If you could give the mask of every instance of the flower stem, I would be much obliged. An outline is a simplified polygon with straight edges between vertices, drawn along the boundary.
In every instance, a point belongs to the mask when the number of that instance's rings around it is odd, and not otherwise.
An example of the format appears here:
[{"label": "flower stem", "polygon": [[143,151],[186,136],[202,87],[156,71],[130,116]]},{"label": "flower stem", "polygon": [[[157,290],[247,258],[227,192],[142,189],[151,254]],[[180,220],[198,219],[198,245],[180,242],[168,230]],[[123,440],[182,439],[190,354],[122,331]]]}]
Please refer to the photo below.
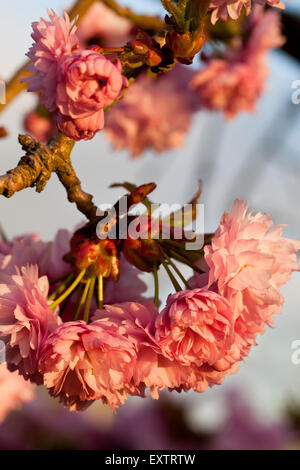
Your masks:
[{"label": "flower stem", "polygon": [[48,307],[52,310],[53,310],[64,300],[70,295],[81,281],[84,276],[86,272],[86,269],[85,269],[81,271],[75,280],[67,290],[54,302]]},{"label": "flower stem", "polygon": [[87,324],[89,320],[90,309],[94,292],[96,277],[94,277],[89,280],[89,287],[87,301],[84,314],[84,320]]},{"label": "flower stem", "polygon": [[187,289],[191,289],[191,288],[189,284],[180,271],[176,265],[166,253],[164,251],[164,256],[165,256],[168,262],[172,267],[176,273],[180,278],[182,282],[183,282]]},{"label": "flower stem", "polygon": [[159,287],[158,272],[156,264],[155,266],[153,266],[154,285],[155,287],[154,303],[158,308],[159,304]]},{"label": "flower stem", "polygon": [[182,289],[179,284],[175,277],[170,270],[168,265],[164,259],[162,262],[162,263],[173,285],[177,293],[178,292],[182,290]]}]

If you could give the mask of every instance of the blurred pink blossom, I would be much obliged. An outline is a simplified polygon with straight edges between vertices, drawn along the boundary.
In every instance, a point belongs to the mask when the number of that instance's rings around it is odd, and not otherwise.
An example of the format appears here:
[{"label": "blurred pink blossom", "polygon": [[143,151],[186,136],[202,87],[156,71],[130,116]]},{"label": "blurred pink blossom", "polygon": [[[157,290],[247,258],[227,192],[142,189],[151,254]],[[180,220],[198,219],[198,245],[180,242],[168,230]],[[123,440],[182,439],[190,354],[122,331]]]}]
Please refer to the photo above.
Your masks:
[{"label": "blurred pink blossom", "polygon": [[255,4],[265,5],[265,4],[282,9],[285,9],[285,7],[281,0],[253,0],[253,6],[251,0],[213,0],[211,4],[211,8],[213,9],[211,16],[211,21],[213,25],[220,19],[227,21],[228,16],[234,20],[238,19],[242,12],[244,7],[247,16],[249,15]]},{"label": "blurred pink blossom", "polygon": [[120,259],[120,277],[117,284],[114,282],[111,277],[106,280],[104,288],[104,300],[105,304],[116,304],[122,302],[141,302],[145,301],[145,294],[147,290],[147,284],[140,278],[141,272],[132,265],[128,263],[123,254],[121,252]]},{"label": "blurred pink blossom", "polygon": [[33,400],[35,395],[34,392],[35,386],[29,382],[25,381],[22,376],[19,375],[17,371],[11,372],[7,369],[7,365],[3,362],[0,366],[0,394],[1,398],[0,405],[0,423],[4,420],[9,413],[14,410],[19,408],[22,404],[27,403]]},{"label": "blurred pink blossom", "polygon": [[142,75],[129,89],[122,100],[109,111],[106,118],[105,132],[116,149],[128,149],[135,158],[148,149],[153,149],[157,152],[161,152],[184,145],[184,137],[190,128],[192,114],[197,110],[197,94],[188,88],[188,84],[194,75],[194,71],[182,66],[177,66],[173,71],[163,74],[155,79]]},{"label": "blurred pink blossom", "polygon": [[79,24],[77,32],[78,37],[83,48],[89,44],[87,44],[91,39],[95,40],[104,46],[109,47],[124,46],[131,36],[132,24],[129,20],[116,14],[109,8],[99,2],[95,2],[90,8]]},{"label": "blurred pink blossom", "polygon": [[34,137],[34,139],[41,143],[47,143],[55,134],[57,130],[56,121],[54,116],[47,117],[42,115],[37,111],[32,111],[25,115],[24,123],[24,127],[26,131]]},{"label": "blurred pink blossom", "polygon": [[63,261],[63,257],[70,249],[70,243],[71,233],[62,229],[57,232],[52,242],[43,242],[38,234],[27,234],[21,235],[15,238],[10,242],[1,242],[0,247],[0,264],[2,273],[0,273],[0,281],[3,273],[13,275],[16,267],[20,268],[29,264],[34,265],[38,265],[40,276],[46,275],[51,281],[63,275],[70,270],[70,266]]},{"label": "blurred pink blossom", "polygon": [[265,88],[265,82],[269,74],[266,58],[266,54],[270,49],[281,46],[284,42],[280,29],[280,19],[279,14],[273,11],[263,12],[258,6],[248,23],[247,33],[249,37],[246,44],[241,44],[234,49],[227,49],[221,58],[209,57],[203,69],[198,72],[191,82],[192,89],[198,92],[201,101],[201,105],[208,109],[224,111],[225,115],[228,119],[232,118],[241,111],[253,112],[257,101]]}]

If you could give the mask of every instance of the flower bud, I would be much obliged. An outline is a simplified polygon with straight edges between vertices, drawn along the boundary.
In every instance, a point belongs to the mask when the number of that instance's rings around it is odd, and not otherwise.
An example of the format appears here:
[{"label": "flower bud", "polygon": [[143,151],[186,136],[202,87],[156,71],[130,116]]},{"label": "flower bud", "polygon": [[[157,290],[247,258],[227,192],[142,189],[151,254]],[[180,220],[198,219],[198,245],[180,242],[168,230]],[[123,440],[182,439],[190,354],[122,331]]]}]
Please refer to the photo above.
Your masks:
[{"label": "flower bud", "polygon": [[101,276],[105,278],[112,277],[115,282],[117,282],[119,278],[120,270],[120,265],[117,248],[114,242],[110,240],[101,240],[99,244],[99,255],[97,258],[95,265],[95,272],[98,277]]},{"label": "flower bud", "polygon": [[201,50],[205,40],[205,37],[203,33],[203,29],[201,29],[196,31],[192,33],[190,32],[180,33],[174,30],[168,32],[166,39],[166,44],[168,48],[172,51],[177,61],[183,64],[191,64],[193,61],[195,55]]},{"label": "flower bud", "polygon": [[161,262],[162,256],[160,247],[157,241],[149,239],[133,239],[129,238],[124,241],[123,247],[123,251],[125,256],[129,263],[133,265],[140,270],[146,272],[153,272],[153,267],[159,265]]},{"label": "flower bud", "polygon": [[136,40],[131,43],[131,47],[136,54],[146,55],[147,54],[149,49],[148,49],[147,45],[140,41]]},{"label": "flower bud", "polygon": [[77,269],[80,271],[83,269],[86,269],[95,263],[99,255],[100,250],[98,245],[90,243],[86,242],[88,243],[83,244],[79,250],[76,254],[76,259],[75,264]]}]

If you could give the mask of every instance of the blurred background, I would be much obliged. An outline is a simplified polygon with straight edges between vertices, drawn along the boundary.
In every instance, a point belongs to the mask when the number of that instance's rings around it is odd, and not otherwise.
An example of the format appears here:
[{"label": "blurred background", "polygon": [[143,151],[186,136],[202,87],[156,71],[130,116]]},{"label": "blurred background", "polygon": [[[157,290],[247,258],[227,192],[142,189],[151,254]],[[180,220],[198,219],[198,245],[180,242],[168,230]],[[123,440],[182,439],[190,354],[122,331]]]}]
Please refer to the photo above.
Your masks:
[{"label": "blurred background", "polygon": [[[41,390],[36,400],[10,415],[0,427],[0,448],[53,449],[60,448],[107,449],[300,448],[300,367],[292,364],[292,342],[300,338],[300,273],[296,273],[283,290],[286,301],[282,316],[275,319],[275,328],[268,330],[236,375],[227,378],[222,386],[209,390],[202,395],[191,392],[179,395],[167,393],[158,401],[131,398],[123,408],[113,415],[103,406],[96,404],[80,415],[70,413],[59,406]],[[285,235],[300,239],[300,158],[299,151],[300,107],[291,103],[292,82],[300,79],[300,62],[296,59],[300,54],[299,35],[292,49],[287,48],[288,52],[276,51],[269,58],[271,71],[266,92],[258,104],[256,114],[243,114],[231,122],[226,122],[222,116],[215,113],[200,112],[196,114],[184,148],[158,155],[148,151],[140,158],[133,160],[126,151],[114,151],[101,132],[91,142],[82,142],[75,146],[73,162],[85,189],[94,194],[96,203],[113,203],[122,192],[107,188],[112,183],[126,180],[140,184],[154,180],[158,186],[153,199],[167,203],[186,203],[195,192],[199,177],[204,183],[202,202],[205,206],[205,232],[215,231],[223,210],[229,210],[235,197],[249,200],[251,208],[271,213],[276,223],[288,224]],[[38,196],[30,189],[15,195],[10,201],[0,197],[0,221],[9,237],[26,232],[39,232],[45,240],[51,239],[59,227],[72,230],[83,218],[66,199],[64,191],[53,175],[45,191]],[[59,13],[68,5],[65,0],[14,0],[1,6],[0,33],[0,78],[7,80],[24,61],[24,56],[31,44],[31,22],[46,14],[46,8],[52,8]],[[35,106],[37,98],[24,92],[0,115],[0,125],[6,125],[10,136],[0,142],[0,174],[15,166],[21,154],[16,136],[23,131],[24,114]],[[141,11],[160,14],[162,10],[158,0],[128,0],[119,2]],[[287,12],[297,23],[300,7],[298,0],[293,0],[288,6]],[[166,296],[170,287],[164,279],[163,291]]]}]

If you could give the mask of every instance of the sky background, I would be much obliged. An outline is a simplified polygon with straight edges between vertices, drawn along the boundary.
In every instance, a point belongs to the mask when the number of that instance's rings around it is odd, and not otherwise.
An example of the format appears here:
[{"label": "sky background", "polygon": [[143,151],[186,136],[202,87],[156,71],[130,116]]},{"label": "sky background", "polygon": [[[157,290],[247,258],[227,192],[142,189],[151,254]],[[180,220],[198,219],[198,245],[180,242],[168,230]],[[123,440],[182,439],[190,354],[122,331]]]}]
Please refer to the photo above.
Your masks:
[{"label": "sky background", "polygon": [[[300,68],[298,63],[278,52],[274,52],[269,59],[271,72],[265,94],[258,104],[255,115],[243,114],[234,121],[226,123],[222,116],[214,113],[199,112],[195,117],[184,148],[158,155],[148,152],[139,159],[132,160],[126,151],[115,152],[100,132],[92,141],[77,144],[73,153],[73,161],[84,188],[94,195],[96,203],[113,203],[120,194],[118,190],[107,189],[111,183],[127,180],[136,183],[155,181],[159,186],[154,194],[156,201],[168,203],[183,203],[189,200],[197,188],[197,179],[202,178],[204,183],[205,227],[207,232],[216,229],[222,212],[229,209],[236,196],[248,200],[254,209],[272,213],[276,222],[288,224],[286,235],[300,239],[300,171],[299,150],[300,106],[291,105],[291,85],[294,80],[300,80]],[[206,392],[202,397],[194,392],[175,398],[190,402],[191,418],[197,428],[206,423],[214,423],[222,406],[224,388],[241,387],[264,417],[278,416],[288,400],[294,397],[300,401],[300,367],[291,363],[291,344],[296,339],[300,339],[300,274],[295,274],[283,291],[286,298],[283,316],[276,318],[276,329],[270,329],[259,340],[260,346],[254,349],[238,374],[226,379],[225,385]],[[46,239],[51,239],[59,227],[71,229],[83,219],[73,206],[67,202],[63,189],[54,175],[42,194],[37,196],[31,188],[8,200],[0,198],[0,220],[10,237],[25,232],[39,232]],[[7,79],[24,61],[24,56],[31,44],[30,31],[31,22],[45,15],[46,8],[52,8],[59,12],[69,4],[61,0],[12,0],[2,4],[0,22],[0,78]],[[22,123],[25,112],[31,110],[36,101],[32,94],[22,93],[0,117],[0,125],[5,124],[11,135],[0,144],[0,174],[14,167],[21,155],[16,136],[23,131]],[[159,1],[133,1],[121,2],[133,6],[141,11],[160,12]],[[291,7],[300,11],[299,0],[292,0]],[[166,295],[169,287],[165,282],[164,291]]]}]

